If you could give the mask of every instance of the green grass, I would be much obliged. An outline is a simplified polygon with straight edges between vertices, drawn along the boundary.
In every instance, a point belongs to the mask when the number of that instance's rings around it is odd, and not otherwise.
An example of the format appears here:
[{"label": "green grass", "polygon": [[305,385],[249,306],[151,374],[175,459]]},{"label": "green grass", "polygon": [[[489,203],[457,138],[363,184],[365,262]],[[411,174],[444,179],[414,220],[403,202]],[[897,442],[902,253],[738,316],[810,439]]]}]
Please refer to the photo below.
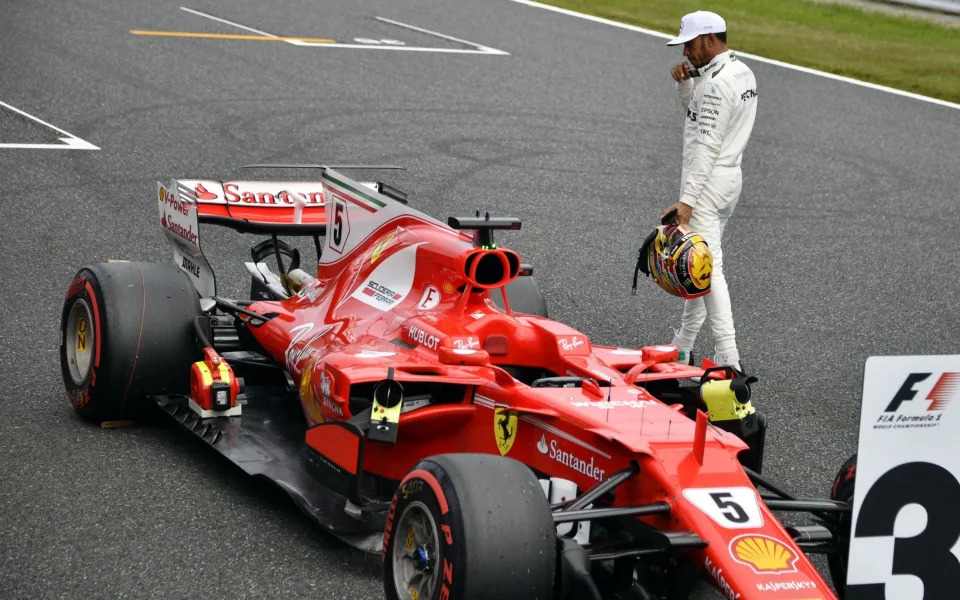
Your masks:
[{"label": "green grass", "polygon": [[686,13],[702,9],[717,12],[726,19],[728,26],[728,45],[736,50],[949,101],[960,102],[960,28],[913,18],[861,10],[854,6],[812,2],[808,0],[717,0],[708,3],[695,0],[539,0],[549,4],[675,35],[681,18]]}]

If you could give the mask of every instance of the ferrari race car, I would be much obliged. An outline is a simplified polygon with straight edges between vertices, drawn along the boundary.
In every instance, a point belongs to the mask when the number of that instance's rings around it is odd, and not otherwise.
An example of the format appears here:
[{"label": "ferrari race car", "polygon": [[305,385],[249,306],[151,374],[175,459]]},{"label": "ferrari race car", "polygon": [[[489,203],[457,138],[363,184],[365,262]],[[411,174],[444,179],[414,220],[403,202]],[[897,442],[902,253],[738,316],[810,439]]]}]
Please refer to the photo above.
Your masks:
[{"label": "ferrari race car", "polygon": [[[807,557],[812,553],[827,553],[834,580],[843,582],[854,468],[844,466],[830,500],[798,499],[761,476],[766,420],[750,403],[751,376],[704,361],[700,367],[680,362],[674,345],[627,348],[596,345],[574,328],[551,319],[530,267],[493,240],[495,230],[520,230],[519,220],[479,215],[436,220],[409,207],[404,193],[387,185],[355,182],[334,168],[318,166],[321,181],[299,182],[174,180],[158,184],[159,222],[174,248],[175,265],[116,261],[82,267],[68,289],[62,315],[61,365],[68,397],[80,417],[106,427],[139,419],[170,417],[250,474],[275,482],[320,526],[353,546],[382,555],[384,589],[388,599],[685,599],[698,579],[705,578],[731,599],[829,600],[837,597]],[[217,294],[215,275],[201,250],[200,225],[215,224],[266,238],[251,248],[249,299],[228,299]],[[300,252],[280,237],[312,237],[319,263],[302,269]],[[787,526],[773,514],[792,511],[812,514],[815,524]]]}]

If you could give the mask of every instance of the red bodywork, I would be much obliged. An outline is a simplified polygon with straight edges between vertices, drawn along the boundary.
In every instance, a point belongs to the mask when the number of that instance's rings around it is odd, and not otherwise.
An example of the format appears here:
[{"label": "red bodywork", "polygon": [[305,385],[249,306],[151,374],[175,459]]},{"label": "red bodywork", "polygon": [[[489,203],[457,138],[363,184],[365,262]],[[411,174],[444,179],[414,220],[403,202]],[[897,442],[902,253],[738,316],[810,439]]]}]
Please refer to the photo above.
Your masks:
[{"label": "red bodywork", "polygon": [[[736,458],[747,446],[735,436],[693,421],[628,381],[696,377],[704,371],[675,362],[675,348],[655,347],[638,350],[593,345],[583,332],[550,319],[502,310],[491,301],[488,288],[502,286],[516,276],[513,252],[478,248],[470,232],[460,232],[329,171],[323,175],[327,230],[326,244],[316,277],[289,301],[252,303],[250,311],[280,315],[249,329],[272,357],[286,366],[299,386],[303,412],[309,424],[351,417],[351,392],[387,378],[388,368],[406,389],[437,380],[449,385],[448,402],[428,405],[401,414],[396,444],[366,441],[363,470],[398,481],[421,458],[447,452],[475,452],[507,455],[551,476],[573,480],[582,492],[636,460],[641,473],[615,489],[615,505],[628,506],[664,501],[672,507],[671,515],[641,517],[661,531],[694,531],[710,545],[691,554],[727,597],[744,599],[834,599],[835,595],[759,496]],[[311,427],[305,443],[349,472],[356,472],[358,440],[340,427]],[[507,369],[540,367],[554,376],[589,377],[610,385],[569,388],[530,387],[515,379]],[[741,500],[747,492],[756,508],[738,511],[729,504],[730,497]]]}]

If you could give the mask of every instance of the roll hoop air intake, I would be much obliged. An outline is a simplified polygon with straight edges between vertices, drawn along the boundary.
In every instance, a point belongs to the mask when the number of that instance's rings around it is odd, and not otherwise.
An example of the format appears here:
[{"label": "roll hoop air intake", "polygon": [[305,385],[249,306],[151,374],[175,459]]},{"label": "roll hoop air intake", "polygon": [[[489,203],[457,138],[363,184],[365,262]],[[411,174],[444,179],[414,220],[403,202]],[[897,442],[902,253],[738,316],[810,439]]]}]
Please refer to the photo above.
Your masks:
[{"label": "roll hoop air intake", "polygon": [[518,276],[520,271],[520,258],[514,251],[503,249],[490,249],[477,248],[465,256],[464,265],[464,276],[468,284],[473,287],[483,289],[499,288],[508,284]]},{"label": "roll hoop air intake", "polygon": [[492,217],[487,213],[481,218],[478,211],[476,217],[448,217],[448,224],[452,229],[462,230],[475,229],[474,242],[477,247],[465,256],[463,274],[469,285],[475,288],[484,289],[498,288],[507,285],[519,275],[521,266],[519,256],[511,250],[498,249],[493,238],[493,230],[520,230],[521,220],[514,218]]}]

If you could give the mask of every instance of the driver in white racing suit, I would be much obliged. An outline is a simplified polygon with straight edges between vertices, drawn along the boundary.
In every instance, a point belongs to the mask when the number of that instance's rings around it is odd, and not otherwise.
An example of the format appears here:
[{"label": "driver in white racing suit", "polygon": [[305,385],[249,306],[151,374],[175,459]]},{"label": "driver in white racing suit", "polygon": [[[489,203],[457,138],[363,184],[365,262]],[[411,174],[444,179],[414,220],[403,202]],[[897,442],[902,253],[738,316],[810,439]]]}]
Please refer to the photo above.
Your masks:
[{"label": "driver in white racing suit", "polygon": [[678,220],[703,236],[713,255],[713,271],[710,293],[703,297],[685,301],[680,330],[676,331],[673,343],[689,356],[698,333],[705,320],[709,319],[715,345],[714,362],[742,370],[735,334],[730,298],[724,275],[721,239],[726,224],[738,201],[742,188],[741,159],[754,124],[757,102],[757,88],[754,74],[726,45],[726,23],[718,14],[698,10],[683,17],[679,36],[669,41],[668,46],[684,44],[683,55],[690,61],[673,67],[671,74],[677,84],[680,100],[686,112],[683,140],[683,155],[680,201],[664,210],[664,215],[676,209]]}]

